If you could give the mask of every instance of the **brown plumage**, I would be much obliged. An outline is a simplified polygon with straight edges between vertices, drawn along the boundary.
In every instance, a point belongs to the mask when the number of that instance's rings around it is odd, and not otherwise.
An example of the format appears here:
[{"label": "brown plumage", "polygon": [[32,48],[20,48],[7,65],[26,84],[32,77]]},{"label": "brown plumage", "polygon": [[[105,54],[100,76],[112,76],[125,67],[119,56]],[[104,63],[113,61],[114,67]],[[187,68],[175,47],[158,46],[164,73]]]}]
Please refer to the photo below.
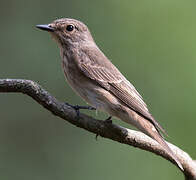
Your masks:
[{"label": "brown plumage", "polygon": [[82,58],[78,58],[79,62],[78,61],[78,65],[80,69],[85,75],[91,79],[96,81],[97,82],[104,88],[105,88],[115,96],[118,98],[130,108],[135,111],[142,116],[150,121],[155,127],[161,136],[160,130],[164,133],[166,134],[165,130],[161,127],[161,125],[157,123],[149,112],[146,105],[141,96],[134,87],[120,72],[107,58],[99,49],[94,49],[96,48],[88,49],[90,48],[87,49],[82,49],[82,54],[83,52]]},{"label": "brown plumage", "polygon": [[182,166],[178,159],[161,136],[161,131],[165,133],[164,129],[159,124],[150,113],[146,105],[141,96],[134,87],[108,59],[97,46],[92,37],[86,25],[79,21],[73,19],[65,18],[56,20],[50,24],[46,25],[37,25],[38,28],[49,31],[58,44],[60,48],[63,69],[66,79],[75,92],[83,98],[88,103],[97,109],[106,112],[112,116],[114,116],[128,123],[133,125],[143,132],[157,141],[167,152],[174,160],[179,167],[183,170]]}]

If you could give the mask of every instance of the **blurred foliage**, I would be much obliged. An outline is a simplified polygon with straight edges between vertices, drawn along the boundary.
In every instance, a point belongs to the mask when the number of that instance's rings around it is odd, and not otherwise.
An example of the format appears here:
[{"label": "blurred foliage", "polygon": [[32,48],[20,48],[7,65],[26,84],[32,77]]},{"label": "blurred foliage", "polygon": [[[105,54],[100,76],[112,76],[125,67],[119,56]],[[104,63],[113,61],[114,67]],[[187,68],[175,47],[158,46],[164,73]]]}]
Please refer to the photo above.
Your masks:
[{"label": "blurred foliage", "polygon": [[[48,23],[57,18],[70,17],[81,20],[88,25],[98,45],[109,58],[137,88],[144,98],[154,116],[165,128],[170,136],[168,140],[185,150],[196,159],[195,122],[196,113],[195,109],[196,105],[196,25],[195,21],[196,13],[195,9],[196,1],[169,0],[161,1],[144,0],[138,1],[101,0],[97,1],[87,0],[79,1],[73,0],[43,1],[37,0],[32,1],[26,0],[0,0],[0,15],[1,25],[0,32],[0,78],[21,78],[34,80],[39,83],[47,90],[60,100],[75,104],[85,104],[82,100],[74,94],[65,81],[60,65],[60,59],[59,50],[47,33],[36,29],[34,25]],[[19,94],[0,94],[0,178],[6,180],[16,179],[41,180],[60,180],[69,179],[73,180],[120,179],[183,179],[182,175],[173,165],[159,157],[147,152],[101,138],[96,141],[94,135],[71,125],[53,115],[36,103],[29,97]],[[97,118],[103,119],[107,116],[99,112]],[[114,120],[115,123],[132,128],[118,120]]]}]

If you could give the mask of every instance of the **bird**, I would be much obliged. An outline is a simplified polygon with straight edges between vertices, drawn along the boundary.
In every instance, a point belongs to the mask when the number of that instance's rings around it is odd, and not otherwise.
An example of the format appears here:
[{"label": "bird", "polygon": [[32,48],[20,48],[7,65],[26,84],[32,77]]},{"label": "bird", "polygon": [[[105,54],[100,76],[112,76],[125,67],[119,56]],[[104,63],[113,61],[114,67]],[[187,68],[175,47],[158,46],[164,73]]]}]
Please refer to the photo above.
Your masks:
[{"label": "bird", "polygon": [[48,24],[35,25],[37,28],[49,32],[60,48],[60,53],[63,71],[66,79],[68,83],[77,94],[95,109],[101,111],[108,113],[110,115],[109,120],[113,116],[129,124],[134,126],[142,132],[158,142],[162,147],[172,158],[178,167],[183,170],[182,165],[175,154],[168,145],[164,139],[162,133],[166,133],[162,127],[154,118],[149,111],[142,97],[135,88],[112,63],[97,46],[87,26],[82,22],[78,20],[70,18],[60,18]]}]

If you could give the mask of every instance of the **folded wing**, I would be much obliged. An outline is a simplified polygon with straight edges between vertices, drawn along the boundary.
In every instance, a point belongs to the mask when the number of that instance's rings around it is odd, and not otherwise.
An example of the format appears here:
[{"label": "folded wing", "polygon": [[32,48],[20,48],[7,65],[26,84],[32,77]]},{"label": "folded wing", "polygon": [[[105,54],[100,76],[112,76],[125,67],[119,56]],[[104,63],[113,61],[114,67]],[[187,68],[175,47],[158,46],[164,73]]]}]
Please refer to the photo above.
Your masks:
[{"label": "folded wing", "polygon": [[[103,52],[101,57],[100,54],[101,51],[97,52],[98,50],[96,52],[94,49],[90,57],[85,57],[87,53],[84,52],[82,59],[78,64],[80,70],[89,78],[96,81],[101,86],[106,89],[110,92],[130,108],[139,114],[144,117],[152,123],[158,131],[160,133],[159,129],[163,132],[165,133],[165,131],[152,116],[148,110],[146,105],[141,96],[134,87],[120,72],[104,55]],[[77,58],[80,59],[82,58]]]}]

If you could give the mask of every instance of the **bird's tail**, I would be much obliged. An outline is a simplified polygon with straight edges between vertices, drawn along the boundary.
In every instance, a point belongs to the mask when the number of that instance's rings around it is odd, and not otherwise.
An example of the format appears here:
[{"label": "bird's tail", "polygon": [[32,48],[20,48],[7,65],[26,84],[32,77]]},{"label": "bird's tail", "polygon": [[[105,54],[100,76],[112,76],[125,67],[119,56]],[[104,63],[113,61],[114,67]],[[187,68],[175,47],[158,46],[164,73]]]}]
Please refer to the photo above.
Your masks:
[{"label": "bird's tail", "polygon": [[[182,171],[184,170],[178,158],[177,157],[168,145],[160,134],[156,129],[152,123],[143,117],[139,115],[134,115],[136,116],[131,116],[134,121],[134,124],[133,125],[135,126],[141,131],[155,140],[161,145],[172,158],[176,163],[178,166]],[[130,121],[130,122],[132,125],[133,121]]]}]

